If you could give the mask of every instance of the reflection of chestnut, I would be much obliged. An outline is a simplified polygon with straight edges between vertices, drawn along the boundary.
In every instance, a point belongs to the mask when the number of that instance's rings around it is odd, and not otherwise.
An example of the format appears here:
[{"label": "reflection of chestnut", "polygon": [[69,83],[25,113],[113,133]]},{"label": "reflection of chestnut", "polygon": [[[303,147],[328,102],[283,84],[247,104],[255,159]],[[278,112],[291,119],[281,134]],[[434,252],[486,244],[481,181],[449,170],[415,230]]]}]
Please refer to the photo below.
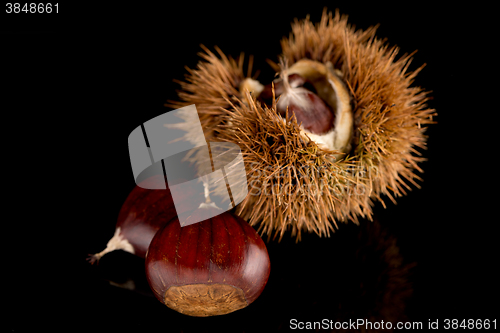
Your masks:
[{"label": "reflection of chestnut", "polygon": [[[156,297],[167,306],[183,314],[194,316],[210,316],[226,314],[248,306],[261,294],[267,282],[270,271],[270,262],[265,244],[255,230],[242,219],[228,212],[221,214],[201,222],[181,227],[178,220],[168,224],[158,231],[150,244],[146,258],[146,273],[148,281]],[[193,213],[194,218],[205,209],[216,209],[218,208],[201,208]]]}]

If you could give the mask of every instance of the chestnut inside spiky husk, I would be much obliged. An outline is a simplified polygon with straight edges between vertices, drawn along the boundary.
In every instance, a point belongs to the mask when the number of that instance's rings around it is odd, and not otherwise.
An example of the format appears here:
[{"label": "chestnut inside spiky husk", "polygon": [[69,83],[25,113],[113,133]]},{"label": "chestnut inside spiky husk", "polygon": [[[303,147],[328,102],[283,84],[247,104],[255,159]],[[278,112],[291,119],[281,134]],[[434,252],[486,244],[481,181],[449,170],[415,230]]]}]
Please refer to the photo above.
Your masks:
[{"label": "chestnut inside spiky husk", "polygon": [[192,104],[196,105],[207,141],[223,141],[236,143],[242,148],[250,192],[235,212],[253,225],[259,224],[260,233],[282,237],[287,229],[299,240],[302,231],[314,232],[319,235],[329,235],[338,221],[357,221],[359,216],[371,218],[373,203],[387,197],[393,202],[420,179],[415,172],[421,170],[418,163],[424,160],[417,151],[426,147],[425,125],[433,123],[434,110],[426,108],[427,92],[411,85],[419,70],[408,72],[411,55],[406,55],[396,60],[398,49],[387,45],[375,36],[375,27],[364,31],[356,30],[347,24],[347,18],[336,12],[335,16],[325,10],[319,23],[315,26],[308,18],[293,23],[291,36],[282,40],[282,58],[287,60],[289,68],[302,61],[314,62],[332,70],[342,82],[349,96],[348,103],[352,117],[352,133],[346,146],[342,148],[327,145],[305,132],[292,112],[279,112],[276,97],[270,104],[258,100],[257,96],[268,82],[261,83],[251,78],[251,61],[245,76],[243,69],[244,61],[242,55],[238,61],[227,57],[218,48],[219,57],[206,49],[197,68],[189,71],[186,81],[181,83],[180,101],[170,102],[167,106],[177,108]]}]

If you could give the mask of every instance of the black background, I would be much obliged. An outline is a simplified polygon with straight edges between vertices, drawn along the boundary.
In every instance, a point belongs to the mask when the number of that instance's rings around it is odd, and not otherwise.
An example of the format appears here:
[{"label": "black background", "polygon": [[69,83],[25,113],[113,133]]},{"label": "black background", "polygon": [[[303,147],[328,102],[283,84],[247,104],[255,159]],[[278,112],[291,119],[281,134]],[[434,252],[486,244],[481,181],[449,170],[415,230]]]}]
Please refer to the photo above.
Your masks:
[{"label": "black background", "polygon": [[[278,59],[281,38],[289,33],[292,20],[310,14],[313,21],[319,21],[323,7],[349,15],[349,22],[362,30],[380,23],[377,35],[400,47],[400,55],[416,51],[410,70],[427,64],[414,83],[432,92],[429,106],[438,111],[437,124],[429,127],[428,149],[422,153],[429,161],[422,163],[424,181],[394,205],[388,199],[386,210],[379,203],[374,208],[377,219],[396,239],[406,263],[416,262],[411,279],[415,291],[407,306],[408,320],[431,321],[438,319],[494,319],[498,314],[498,264],[496,194],[495,94],[488,92],[498,85],[495,76],[493,25],[487,15],[492,8],[472,7],[440,7],[426,3],[391,5],[334,2],[317,3],[309,1],[303,4],[237,3],[227,4],[179,2],[175,7],[142,4],[107,6],[86,3],[60,6],[60,15],[2,14],[1,48],[4,154],[6,203],[4,209],[6,267],[3,271],[7,293],[7,322],[12,333],[44,328],[53,331],[189,332],[210,331],[246,332],[287,330],[291,318],[303,321],[335,317],[328,307],[328,293],[318,292],[318,285],[331,289],[337,275],[359,274],[339,268],[338,259],[349,256],[349,248],[335,243],[337,234],[326,240],[308,234],[299,245],[288,238],[267,244],[273,265],[269,282],[262,296],[248,308],[226,316],[211,318],[192,318],[175,313],[150,296],[143,274],[143,261],[125,253],[108,254],[97,267],[85,262],[86,254],[100,251],[112,235],[118,211],[134,184],[126,141],[130,132],[141,123],[167,111],[163,104],[176,96],[174,79],[183,79],[186,67],[195,68],[201,43],[212,49],[216,45],[234,58],[241,52],[255,55],[255,67],[269,71],[264,59]],[[145,293],[138,293],[111,286],[109,280],[123,282],[132,277]]]}]

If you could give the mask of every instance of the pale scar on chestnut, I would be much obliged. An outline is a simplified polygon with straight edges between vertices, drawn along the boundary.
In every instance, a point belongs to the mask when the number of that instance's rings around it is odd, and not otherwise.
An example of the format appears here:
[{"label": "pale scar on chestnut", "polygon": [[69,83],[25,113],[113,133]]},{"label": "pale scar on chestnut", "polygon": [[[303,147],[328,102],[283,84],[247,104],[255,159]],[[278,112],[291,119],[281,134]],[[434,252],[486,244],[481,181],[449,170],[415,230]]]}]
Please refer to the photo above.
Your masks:
[{"label": "pale scar on chestnut", "polygon": [[202,317],[227,314],[246,307],[248,303],[241,288],[236,287],[224,284],[214,284],[210,285],[202,284],[192,284],[181,286],[173,286],[168,289],[165,294],[165,304],[169,307],[181,313],[192,316]]}]

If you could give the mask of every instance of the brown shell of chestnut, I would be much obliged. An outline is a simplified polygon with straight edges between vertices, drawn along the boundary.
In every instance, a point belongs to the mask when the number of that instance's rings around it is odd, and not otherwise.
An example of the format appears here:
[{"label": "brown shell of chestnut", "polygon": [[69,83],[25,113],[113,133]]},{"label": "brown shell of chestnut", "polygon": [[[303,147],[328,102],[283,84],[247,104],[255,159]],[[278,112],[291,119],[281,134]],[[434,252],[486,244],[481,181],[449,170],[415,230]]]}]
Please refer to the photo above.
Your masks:
[{"label": "brown shell of chestnut", "polygon": [[[168,224],[158,231],[150,244],[145,263],[148,282],[158,300],[170,308],[187,315],[200,317],[226,314],[248,306],[263,292],[270,273],[270,262],[265,244],[255,230],[240,218],[228,212],[223,213],[207,220],[182,227],[177,220]],[[218,209],[210,207],[201,209]]]}]

